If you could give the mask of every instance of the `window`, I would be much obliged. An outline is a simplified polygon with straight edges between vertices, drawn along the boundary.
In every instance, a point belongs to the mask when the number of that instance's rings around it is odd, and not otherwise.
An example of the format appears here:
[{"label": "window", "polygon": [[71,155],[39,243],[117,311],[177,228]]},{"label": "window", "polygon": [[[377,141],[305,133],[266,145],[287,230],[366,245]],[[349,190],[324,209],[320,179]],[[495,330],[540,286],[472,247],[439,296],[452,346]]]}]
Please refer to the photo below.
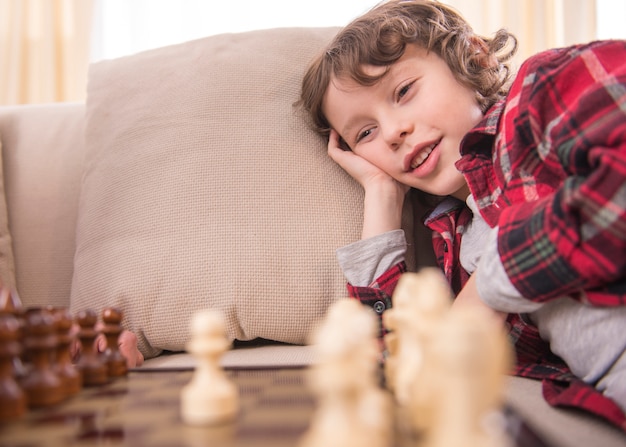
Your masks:
[{"label": "window", "polygon": [[278,27],[317,26],[341,26],[377,4],[380,0],[320,0],[303,2],[291,0],[246,0],[224,1],[185,0],[95,0],[95,18],[91,57],[92,61],[117,57],[149,49],[221,33],[236,32]]},{"label": "window", "polygon": [[[91,57],[92,61],[117,57],[149,49],[221,33],[237,32],[276,27],[319,26],[341,26],[377,4],[380,0],[321,0],[304,2],[292,0],[241,0],[227,1],[185,0],[95,0],[95,18]],[[626,38],[626,28],[623,24],[626,16],[626,3],[622,0],[596,0],[596,38]],[[477,3],[485,10],[495,14],[493,3]],[[530,0],[512,0],[513,7]],[[452,2],[470,8],[471,2],[466,3]],[[477,2],[491,0],[471,0]]]},{"label": "window", "polygon": [[622,0],[596,0],[596,33],[598,39],[626,39],[626,3]]}]

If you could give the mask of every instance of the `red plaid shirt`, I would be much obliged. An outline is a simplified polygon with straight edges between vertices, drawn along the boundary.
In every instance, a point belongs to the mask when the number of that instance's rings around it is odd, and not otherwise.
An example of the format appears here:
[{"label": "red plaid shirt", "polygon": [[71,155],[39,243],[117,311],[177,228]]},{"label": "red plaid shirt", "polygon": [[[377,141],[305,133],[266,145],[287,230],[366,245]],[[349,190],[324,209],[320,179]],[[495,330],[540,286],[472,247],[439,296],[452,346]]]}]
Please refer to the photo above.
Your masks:
[{"label": "red plaid shirt", "polygon": [[[599,306],[620,306],[626,303],[626,41],[607,41],[547,51],[530,58],[521,68],[506,100],[498,103],[487,112],[482,122],[465,137],[461,150],[462,158],[456,165],[464,174],[483,217],[491,227],[499,226],[498,249],[505,269],[511,281],[522,295],[533,301],[544,302],[566,295]],[[507,321],[517,357],[515,373],[521,376],[542,379],[544,396],[550,404],[578,407],[601,416],[626,430],[626,416],[615,403],[574,376],[560,358],[552,354],[535,327],[526,323],[520,315],[510,314]],[[433,243],[438,262],[456,292],[469,276],[460,266],[459,253],[463,227],[471,218],[471,212],[459,201],[460,206],[424,222],[434,231]],[[351,295],[369,304],[389,299],[405,266],[401,265],[391,269],[369,288],[347,286]]]}]

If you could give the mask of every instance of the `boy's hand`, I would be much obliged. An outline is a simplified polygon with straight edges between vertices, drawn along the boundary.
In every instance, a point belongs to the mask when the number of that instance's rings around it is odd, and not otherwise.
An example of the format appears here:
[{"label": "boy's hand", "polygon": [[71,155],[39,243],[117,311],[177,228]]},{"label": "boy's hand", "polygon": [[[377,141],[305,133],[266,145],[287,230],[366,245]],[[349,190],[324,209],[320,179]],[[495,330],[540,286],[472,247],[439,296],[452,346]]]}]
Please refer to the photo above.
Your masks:
[{"label": "boy's hand", "polygon": [[[386,173],[371,163],[352,151],[348,151],[343,148],[340,143],[340,138],[337,132],[331,129],[328,145],[328,155],[351,176],[365,189],[370,185],[377,182],[393,182],[399,184]],[[409,190],[408,186],[404,185],[399,186],[404,189],[404,194]]]},{"label": "boy's hand", "polygon": [[488,310],[494,317],[498,319],[503,325],[507,318],[507,314],[493,309],[485,304],[480,297],[477,288],[476,283],[475,274],[472,274],[467,282],[455,299],[452,306],[460,310],[464,307],[475,306],[481,307]]},{"label": "boy's hand", "polygon": [[[124,357],[129,368],[138,367],[142,365],[144,361],[144,356],[138,349],[138,344],[136,335],[134,333],[127,330],[123,330],[118,339],[118,348],[120,352]],[[70,351],[73,361],[77,361],[80,355],[81,347],[80,341],[75,338],[70,346]],[[99,352],[104,352],[107,346],[106,339],[103,334],[99,334],[94,343],[95,348]],[[77,324],[73,324],[71,334],[75,336],[77,335],[80,329]],[[101,329],[101,323],[98,324],[97,329]]]},{"label": "boy's hand", "polygon": [[144,361],[144,356],[138,349],[137,336],[132,332],[125,330],[120,334],[118,341],[119,350],[126,360],[128,368],[140,367]]},{"label": "boy's hand", "polygon": [[337,131],[331,130],[328,147],[329,156],[360,184],[365,190],[362,238],[363,239],[401,228],[402,213],[404,200],[409,187],[397,181],[385,172],[356,153],[342,149]]}]

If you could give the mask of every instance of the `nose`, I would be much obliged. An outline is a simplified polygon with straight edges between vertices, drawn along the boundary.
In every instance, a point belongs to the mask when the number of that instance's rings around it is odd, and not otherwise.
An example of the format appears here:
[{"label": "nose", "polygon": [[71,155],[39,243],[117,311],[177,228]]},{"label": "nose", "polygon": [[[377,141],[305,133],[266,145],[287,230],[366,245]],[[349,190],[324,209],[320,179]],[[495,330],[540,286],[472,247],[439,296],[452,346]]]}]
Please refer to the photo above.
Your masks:
[{"label": "nose", "polygon": [[413,131],[413,125],[408,121],[395,118],[390,116],[386,126],[386,130],[384,133],[384,137],[391,149],[396,150],[400,148],[409,134]]}]

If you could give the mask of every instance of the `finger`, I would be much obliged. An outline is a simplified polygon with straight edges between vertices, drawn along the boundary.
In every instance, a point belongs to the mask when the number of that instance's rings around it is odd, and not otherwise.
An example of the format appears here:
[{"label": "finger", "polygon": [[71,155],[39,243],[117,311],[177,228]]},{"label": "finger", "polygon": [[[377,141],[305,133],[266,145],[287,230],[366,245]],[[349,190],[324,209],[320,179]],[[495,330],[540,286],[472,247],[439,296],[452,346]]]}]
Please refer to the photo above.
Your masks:
[{"label": "finger", "polygon": [[341,139],[339,134],[333,129],[330,130],[330,131],[328,143],[328,148],[329,152],[337,150],[343,150],[341,147]]},{"label": "finger", "polygon": [[70,355],[73,362],[75,362],[80,356],[81,348],[81,344],[79,340],[73,339],[70,344],[69,351],[70,349]]},{"label": "finger", "polygon": [[95,342],[95,349],[99,352],[104,352],[106,349],[107,345],[105,336],[103,334],[99,334],[96,339]]},{"label": "finger", "polygon": [[144,362],[144,357],[142,353],[140,351],[136,350],[136,365],[137,367],[141,366]]},{"label": "finger", "polygon": [[127,343],[121,336],[118,349],[120,353],[126,360],[127,367],[132,368],[136,366],[135,354],[136,348],[134,345]]},{"label": "finger", "polygon": [[137,361],[135,353],[135,349],[125,345],[120,345],[119,350],[123,357],[125,358],[127,367],[130,368],[134,368],[136,365]]},{"label": "finger", "polygon": [[125,357],[128,367],[131,368],[142,365],[144,361],[144,358],[140,351],[137,349],[138,341],[136,335],[130,331],[124,330],[119,338],[119,350],[121,354]]},{"label": "finger", "polygon": [[341,144],[339,135],[336,131],[332,130],[329,136],[328,149],[328,153],[332,160],[344,167],[343,163],[351,158],[356,156],[353,152],[344,150],[341,146]]},{"label": "finger", "polygon": [[122,355],[126,360],[127,368],[132,368],[141,366],[144,362],[144,356],[136,347],[125,344],[120,346],[119,350]]},{"label": "finger", "polygon": [[72,323],[69,336],[70,335],[71,337],[75,337],[79,334],[80,328],[80,326],[76,323]]}]

